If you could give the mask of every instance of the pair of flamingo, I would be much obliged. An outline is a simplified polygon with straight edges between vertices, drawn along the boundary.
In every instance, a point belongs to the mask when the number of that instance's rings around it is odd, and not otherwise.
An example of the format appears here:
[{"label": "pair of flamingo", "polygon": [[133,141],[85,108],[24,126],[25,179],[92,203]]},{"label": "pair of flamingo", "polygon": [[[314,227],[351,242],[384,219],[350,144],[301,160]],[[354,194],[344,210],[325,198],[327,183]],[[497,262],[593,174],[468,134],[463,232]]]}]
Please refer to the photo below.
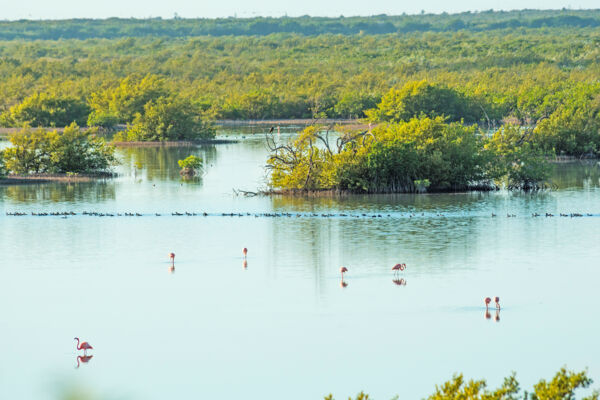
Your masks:
[{"label": "pair of flamingo", "polygon": [[[486,310],[488,309],[490,302],[491,304],[491,299],[490,297],[486,297],[484,300],[486,306]],[[497,295],[494,300],[495,300],[496,309],[499,310],[500,310],[499,298]]]},{"label": "pair of flamingo", "polygon": [[[404,263],[401,264],[397,264],[391,269],[397,273],[400,271],[404,271],[406,268],[406,264]],[[340,266],[340,271],[343,281],[344,273],[348,272],[348,270],[346,267],[342,266],[341,268]]]}]

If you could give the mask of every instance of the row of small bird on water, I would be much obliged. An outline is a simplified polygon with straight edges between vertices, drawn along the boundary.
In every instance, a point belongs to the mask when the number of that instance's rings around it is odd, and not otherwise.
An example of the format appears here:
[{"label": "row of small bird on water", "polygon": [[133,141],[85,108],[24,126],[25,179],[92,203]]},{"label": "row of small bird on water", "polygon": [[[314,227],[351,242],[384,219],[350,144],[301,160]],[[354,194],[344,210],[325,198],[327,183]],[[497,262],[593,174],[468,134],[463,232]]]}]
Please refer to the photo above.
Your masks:
[{"label": "row of small bird on water", "polygon": [[[559,213],[560,217],[583,217],[584,215],[585,214],[577,213],[568,213],[570,214],[563,213]],[[555,215],[551,213],[550,213],[545,212],[545,217],[554,217]],[[517,217],[517,215],[508,213],[507,212],[506,217],[510,218],[513,217]],[[532,213],[531,216],[534,217],[541,217],[542,215],[538,213]],[[493,213],[490,215],[493,217],[497,217],[497,214]],[[594,215],[590,213],[586,213],[586,216],[592,216]]]},{"label": "row of small bird on water", "polygon": [[[347,218],[382,218],[407,217],[412,218],[420,215],[413,213],[400,216],[388,214],[384,215],[380,214],[370,214],[364,213],[358,214],[336,213],[251,213],[247,212],[243,213],[227,213],[187,212],[179,212],[175,211],[170,213],[171,216],[204,216],[241,217],[254,216],[255,218],[264,217],[284,217],[309,218],[307,217],[334,218],[338,217]],[[65,217],[81,215],[85,216],[106,217],[123,217],[162,216],[167,214],[155,213],[147,214],[127,212],[121,213],[109,213],[84,211],[80,214],[72,211],[64,212],[33,212],[29,213],[23,212],[5,212],[6,216],[58,216]],[[559,217],[584,217],[583,213],[559,213]],[[506,218],[517,218],[516,214],[507,213]],[[544,215],[537,213],[532,213],[531,217],[540,217]],[[554,214],[545,212],[545,217],[554,217]],[[446,215],[437,212],[436,217],[446,217]],[[491,217],[497,217],[497,214],[491,212]],[[594,216],[590,213],[586,213],[585,216]],[[421,213],[420,216],[425,216],[425,213]]]}]

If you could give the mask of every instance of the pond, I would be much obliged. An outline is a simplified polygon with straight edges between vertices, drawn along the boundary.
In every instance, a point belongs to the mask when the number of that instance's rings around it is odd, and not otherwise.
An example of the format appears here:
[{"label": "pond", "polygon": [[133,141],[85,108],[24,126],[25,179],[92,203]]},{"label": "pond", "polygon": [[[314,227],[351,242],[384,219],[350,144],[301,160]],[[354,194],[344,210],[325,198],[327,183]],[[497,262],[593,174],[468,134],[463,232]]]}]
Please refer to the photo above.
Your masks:
[{"label": "pond", "polygon": [[[577,370],[588,368],[590,377],[600,380],[599,321],[594,311],[600,272],[600,168],[597,162],[555,164],[552,191],[530,194],[505,192],[453,194],[360,196],[305,198],[235,196],[234,189],[253,191],[264,185],[266,150],[260,129],[253,132],[235,130],[219,134],[238,141],[214,146],[119,149],[119,178],[94,183],[0,186],[0,398],[25,399],[97,398],[111,399],[219,398],[318,399],[331,392],[339,400],[364,390],[377,399],[426,397],[458,371],[470,378],[486,378],[492,388],[513,371],[526,390],[541,377],[550,378],[562,365]],[[182,182],[177,161],[193,153],[206,161],[202,178]],[[483,298],[500,296],[502,309],[486,314]],[[75,348],[77,336],[94,346],[85,359]],[[66,211],[78,214],[70,217],[30,215]],[[396,276],[391,269],[397,263],[406,263],[407,268]],[[83,211],[115,214],[111,217],[81,215]],[[174,272],[170,270],[169,252],[176,253]],[[581,213],[583,217],[559,217],[560,213]],[[339,266],[348,267],[342,283]],[[5,213],[28,213],[18,218]],[[246,263],[241,252],[248,247]]]}]

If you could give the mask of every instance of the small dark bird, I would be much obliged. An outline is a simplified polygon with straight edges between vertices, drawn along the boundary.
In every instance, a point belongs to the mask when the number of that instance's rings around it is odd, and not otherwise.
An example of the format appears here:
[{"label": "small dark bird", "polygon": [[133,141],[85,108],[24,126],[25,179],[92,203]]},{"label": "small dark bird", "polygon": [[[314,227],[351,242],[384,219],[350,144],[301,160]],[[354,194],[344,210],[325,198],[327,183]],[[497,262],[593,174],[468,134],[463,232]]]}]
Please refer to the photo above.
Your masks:
[{"label": "small dark bird", "polygon": [[273,133],[274,129],[274,127],[271,127],[269,131],[269,133]]}]

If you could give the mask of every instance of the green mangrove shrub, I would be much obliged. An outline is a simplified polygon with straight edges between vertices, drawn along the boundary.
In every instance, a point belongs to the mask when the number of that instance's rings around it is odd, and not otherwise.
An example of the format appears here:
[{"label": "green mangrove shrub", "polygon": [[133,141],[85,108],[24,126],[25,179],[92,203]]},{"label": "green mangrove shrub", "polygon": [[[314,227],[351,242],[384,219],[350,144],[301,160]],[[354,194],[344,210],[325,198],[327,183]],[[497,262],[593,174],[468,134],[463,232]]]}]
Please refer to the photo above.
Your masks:
[{"label": "green mangrove shrub", "polygon": [[509,188],[513,188],[527,190],[537,189],[544,185],[550,174],[550,167],[539,144],[532,138],[531,131],[522,129],[521,127],[514,125],[506,125],[495,132],[491,139],[486,144],[486,148],[495,154],[497,161],[491,167],[496,170],[496,175],[505,177]]},{"label": "green mangrove shrub", "polygon": [[445,115],[449,121],[457,121],[476,122],[482,118],[482,110],[474,101],[455,89],[439,84],[431,83],[425,80],[420,81],[410,81],[400,88],[392,88],[382,97],[381,101],[376,107],[365,112],[371,121],[379,121],[394,122],[407,121],[415,117],[424,116],[432,118]]},{"label": "green mangrove shrub", "polygon": [[343,132],[332,142],[328,132],[314,126],[306,128],[296,139],[288,143],[276,143],[272,137],[267,138],[271,152],[266,164],[270,170],[270,184],[274,189],[313,190],[344,190],[357,192],[378,193],[440,191],[456,191],[474,189],[493,189],[502,178],[507,178],[510,187],[528,190],[538,187],[548,176],[547,163],[538,147],[523,138],[517,127],[502,128],[490,140],[474,126],[468,127],[456,122],[448,123],[441,117],[420,117],[406,122],[382,123],[371,131],[355,132],[349,131]]},{"label": "green mangrove shrub", "polygon": [[54,93],[41,93],[35,93],[27,97],[20,103],[13,106],[0,117],[0,123],[4,126],[21,126],[25,124],[38,127],[63,127],[68,125],[73,122],[81,125],[85,124],[91,109],[84,101],[74,98],[61,96]]},{"label": "green mangrove shrub", "polygon": [[2,159],[7,171],[14,174],[50,173],[93,173],[107,171],[116,161],[114,155],[114,148],[106,144],[104,139],[95,135],[95,131],[83,131],[73,122],[61,132],[55,131],[47,131],[40,128],[35,130],[27,127],[18,132],[12,134],[9,139],[12,145],[3,151]]},{"label": "green mangrove shrub", "polygon": [[202,158],[192,155],[191,155],[186,158],[182,160],[178,160],[178,164],[181,169],[180,174],[186,176],[191,176],[195,175],[202,169],[203,163]]},{"label": "green mangrove shrub", "polygon": [[202,119],[199,111],[187,100],[170,97],[161,97],[149,102],[144,105],[142,113],[137,113],[126,131],[117,133],[114,138],[115,141],[165,141],[211,139],[215,134],[215,129],[210,123]]}]

